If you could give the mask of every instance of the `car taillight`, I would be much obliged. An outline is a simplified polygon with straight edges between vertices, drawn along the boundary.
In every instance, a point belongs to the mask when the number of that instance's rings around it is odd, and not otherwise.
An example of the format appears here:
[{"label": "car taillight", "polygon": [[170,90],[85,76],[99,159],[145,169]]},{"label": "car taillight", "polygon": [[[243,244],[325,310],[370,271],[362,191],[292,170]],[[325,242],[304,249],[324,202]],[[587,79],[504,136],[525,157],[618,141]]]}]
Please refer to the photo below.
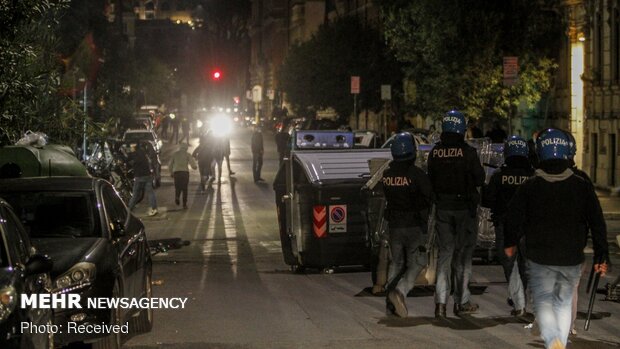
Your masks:
[{"label": "car taillight", "polygon": [[327,237],[327,211],[326,206],[322,205],[315,205],[313,208],[313,232],[315,237],[319,239]]}]

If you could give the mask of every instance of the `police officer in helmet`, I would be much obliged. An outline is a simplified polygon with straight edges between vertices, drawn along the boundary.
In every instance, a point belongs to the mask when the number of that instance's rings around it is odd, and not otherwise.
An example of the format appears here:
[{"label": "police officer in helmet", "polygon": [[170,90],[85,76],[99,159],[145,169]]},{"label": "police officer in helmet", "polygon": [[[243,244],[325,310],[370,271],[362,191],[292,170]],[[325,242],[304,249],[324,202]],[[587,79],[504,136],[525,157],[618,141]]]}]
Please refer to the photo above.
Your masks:
[{"label": "police officer in helmet", "polygon": [[[491,217],[494,226],[496,238],[496,255],[503,268],[508,287],[509,301],[514,307],[512,314],[521,318],[526,315],[525,305],[525,267],[524,254],[518,253],[512,257],[507,257],[504,251],[504,230],[505,218],[508,204],[519,186],[535,173],[528,156],[529,152],[527,141],[518,136],[511,136],[504,142],[504,163],[492,176],[488,185],[484,186],[482,201],[482,205],[491,209]],[[523,252],[522,248],[517,252]]]},{"label": "police officer in helmet", "polygon": [[440,141],[431,151],[428,157],[428,173],[434,191],[436,207],[436,228],[439,251],[435,297],[435,318],[446,318],[446,305],[451,288],[451,267],[454,267],[454,312],[456,316],[478,312],[478,305],[471,302],[468,286],[471,276],[472,257],[477,237],[477,208],[480,198],[478,188],[484,184],[485,174],[478,157],[476,150],[465,142],[466,121],[464,115],[458,111],[452,110],[443,117]]},{"label": "police officer in helmet", "polygon": [[426,265],[426,250],[425,246],[428,218],[428,210],[431,200],[432,189],[426,173],[414,164],[416,156],[416,148],[413,136],[409,133],[399,133],[395,138],[391,146],[393,160],[383,174],[382,183],[387,205],[387,219],[389,223],[389,242],[392,262],[389,267],[387,289],[387,304],[388,312],[392,312],[401,317],[407,317],[408,313],[405,300],[408,293],[413,287],[417,276]]},{"label": "police officer in helmet", "polygon": [[555,129],[547,129],[540,134],[536,140],[536,148],[540,162],[534,176],[520,186],[508,206],[505,228],[505,252],[510,257],[515,254],[517,244],[521,238],[526,237],[528,288],[531,291],[535,314],[546,348],[565,348],[571,324],[571,304],[575,286],[580,278],[585,257],[584,252],[589,230],[592,236],[594,253],[594,270],[602,275],[606,274],[609,261],[606,226],[600,204],[592,186],[570,169],[568,158],[570,153],[569,138],[563,131]]}]

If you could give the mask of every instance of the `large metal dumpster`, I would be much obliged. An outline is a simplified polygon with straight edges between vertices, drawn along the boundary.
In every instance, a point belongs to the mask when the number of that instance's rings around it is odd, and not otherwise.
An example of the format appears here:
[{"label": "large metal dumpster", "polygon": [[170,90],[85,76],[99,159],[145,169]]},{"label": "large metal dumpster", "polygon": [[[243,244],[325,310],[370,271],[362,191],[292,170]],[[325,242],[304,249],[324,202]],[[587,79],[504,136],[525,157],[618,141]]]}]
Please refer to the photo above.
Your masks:
[{"label": "large metal dumpster", "polygon": [[4,177],[28,177],[51,176],[88,176],[86,168],[76,157],[73,151],[67,146],[53,144],[49,144],[41,147],[37,147],[25,145],[20,145],[0,147],[0,174]]},{"label": "large metal dumpster", "polygon": [[289,157],[284,160],[276,176],[274,184],[283,255],[286,263],[294,270],[307,267],[330,268],[335,266],[370,265],[370,250],[364,217],[362,212],[366,209],[362,200],[360,190],[370,175],[368,160],[372,158],[391,158],[390,150],[382,149],[352,149],[354,142],[353,132],[325,131],[295,131],[292,138],[292,150]]}]

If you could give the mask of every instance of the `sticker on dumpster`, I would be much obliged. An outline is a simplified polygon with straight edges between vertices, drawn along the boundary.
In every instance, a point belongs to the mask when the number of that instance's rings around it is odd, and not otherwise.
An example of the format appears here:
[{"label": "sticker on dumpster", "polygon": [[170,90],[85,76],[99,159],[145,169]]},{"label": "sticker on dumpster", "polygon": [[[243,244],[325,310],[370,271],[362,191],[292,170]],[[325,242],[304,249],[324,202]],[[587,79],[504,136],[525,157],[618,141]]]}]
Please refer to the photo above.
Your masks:
[{"label": "sticker on dumpster", "polygon": [[327,217],[326,206],[316,205],[318,206],[314,206],[313,213],[313,227],[314,233],[316,237],[320,238],[324,237],[327,232]]},{"label": "sticker on dumpster", "polygon": [[329,207],[329,233],[341,233],[346,232],[347,228],[347,210],[346,205],[333,205]]}]

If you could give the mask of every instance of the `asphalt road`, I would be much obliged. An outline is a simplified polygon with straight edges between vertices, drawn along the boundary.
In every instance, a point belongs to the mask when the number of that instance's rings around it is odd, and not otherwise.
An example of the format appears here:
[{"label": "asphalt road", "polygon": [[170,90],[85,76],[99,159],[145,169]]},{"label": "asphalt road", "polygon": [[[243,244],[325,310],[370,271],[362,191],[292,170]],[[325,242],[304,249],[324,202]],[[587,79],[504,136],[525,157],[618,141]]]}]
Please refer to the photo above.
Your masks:
[{"label": "asphalt road", "polygon": [[[162,187],[156,191],[160,215],[144,218],[150,240],[177,237],[190,241],[191,245],[154,256],[154,297],[189,297],[188,308],[180,310],[155,310],[153,332],[128,339],[125,348],[141,349],[162,348],[197,349],[218,348],[543,348],[542,341],[521,323],[509,315],[510,309],[506,303],[507,292],[500,265],[474,265],[474,301],[480,304],[480,313],[464,319],[453,317],[449,303],[449,321],[437,322],[433,319],[434,304],[431,291],[419,288],[407,299],[410,317],[403,319],[385,316],[384,298],[369,296],[365,289],[371,285],[369,272],[353,269],[336,271],[332,274],[323,274],[312,270],[305,274],[292,274],[284,263],[280,251],[274,196],[271,186],[278,163],[272,134],[265,133],[265,159],[262,178],[267,182],[254,184],[251,173],[250,132],[246,129],[237,129],[232,139],[231,165],[236,174],[230,178],[224,169],[222,181],[205,194],[198,193],[198,171],[191,172],[189,208],[184,210],[174,204],[172,180],[165,166]],[[588,298],[585,293],[586,274],[582,283],[577,324],[578,336],[571,338],[570,348],[620,348],[620,303],[597,301],[590,332],[583,332],[584,318]],[[167,143],[164,147],[164,162],[175,147]],[[612,250],[615,264],[620,265],[620,256],[617,246]],[[617,267],[600,285],[614,279],[618,274]],[[140,215],[145,215],[147,208],[144,203],[135,210]],[[610,230],[620,231],[619,222],[610,222]],[[190,152],[197,142],[194,138]]]}]

